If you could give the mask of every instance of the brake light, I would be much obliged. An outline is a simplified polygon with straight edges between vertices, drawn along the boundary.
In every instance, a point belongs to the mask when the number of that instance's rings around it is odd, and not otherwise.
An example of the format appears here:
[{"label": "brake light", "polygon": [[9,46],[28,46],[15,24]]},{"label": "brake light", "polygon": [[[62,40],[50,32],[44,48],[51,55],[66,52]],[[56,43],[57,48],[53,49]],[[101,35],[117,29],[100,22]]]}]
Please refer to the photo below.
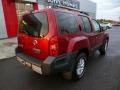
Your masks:
[{"label": "brake light", "polygon": [[50,48],[49,46],[50,50],[50,55],[53,56],[58,56],[59,54],[59,50],[58,52],[59,49],[58,44],[58,40],[57,36],[55,36],[51,38],[50,43]]}]

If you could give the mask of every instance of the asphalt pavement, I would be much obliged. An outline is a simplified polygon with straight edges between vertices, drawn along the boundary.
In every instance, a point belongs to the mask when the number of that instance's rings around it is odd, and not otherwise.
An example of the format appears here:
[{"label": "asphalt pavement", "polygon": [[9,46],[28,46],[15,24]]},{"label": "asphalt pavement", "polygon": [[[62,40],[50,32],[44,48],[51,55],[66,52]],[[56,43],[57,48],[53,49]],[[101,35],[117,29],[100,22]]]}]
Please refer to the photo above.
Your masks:
[{"label": "asphalt pavement", "polygon": [[66,80],[59,76],[42,76],[34,72],[28,68],[24,67],[23,65],[18,62],[17,62],[15,57],[7,59],[0,61],[0,90],[120,90],[120,27],[113,27],[113,30],[108,30],[107,33],[108,31],[110,35],[110,39],[107,55],[103,57],[100,56],[98,52],[94,53],[90,58],[89,56],[89,60],[87,64],[87,69],[85,74],[83,78],[82,78],[78,81],[70,81]]}]

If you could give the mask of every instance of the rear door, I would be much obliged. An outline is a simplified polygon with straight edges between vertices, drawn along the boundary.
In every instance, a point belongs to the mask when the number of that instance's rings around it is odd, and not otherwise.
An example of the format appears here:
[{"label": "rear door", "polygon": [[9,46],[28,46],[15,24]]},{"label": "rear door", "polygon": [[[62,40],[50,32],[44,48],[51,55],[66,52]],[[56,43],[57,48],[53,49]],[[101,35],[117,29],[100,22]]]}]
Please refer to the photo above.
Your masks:
[{"label": "rear door", "polygon": [[77,21],[75,15],[73,13],[67,12],[57,11],[56,13],[56,17],[57,21],[56,19],[58,25],[59,35],[59,45],[60,51],[59,49],[60,54],[66,53],[68,48],[68,45],[72,38],[79,36],[80,31],[79,30]]},{"label": "rear door", "polygon": [[80,25],[82,29],[82,33],[87,37],[88,37],[90,45],[91,50],[95,50],[94,49],[96,45],[96,40],[95,39],[96,33],[94,32],[93,31],[91,23],[88,17],[86,16],[79,15]]},{"label": "rear door", "polygon": [[23,45],[23,52],[25,52],[25,53],[40,59],[45,59],[45,58],[48,54],[48,40],[45,38],[48,32],[48,26],[47,13],[45,12],[40,12],[38,13],[33,13],[23,16],[23,18],[20,24],[20,32],[18,36],[18,41],[19,45]]}]

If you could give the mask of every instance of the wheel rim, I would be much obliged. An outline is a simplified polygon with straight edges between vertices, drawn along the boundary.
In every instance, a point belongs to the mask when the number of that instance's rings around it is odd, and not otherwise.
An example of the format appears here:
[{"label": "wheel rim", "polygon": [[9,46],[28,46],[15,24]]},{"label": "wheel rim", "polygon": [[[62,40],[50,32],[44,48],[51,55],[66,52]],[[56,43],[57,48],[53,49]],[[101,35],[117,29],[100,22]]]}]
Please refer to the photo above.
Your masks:
[{"label": "wheel rim", "polygon": [[78,76],[79,76],[83,73],[85,66],[85,58],[83,57],[84,58],[80,58],[78,63],[76,71]]}]

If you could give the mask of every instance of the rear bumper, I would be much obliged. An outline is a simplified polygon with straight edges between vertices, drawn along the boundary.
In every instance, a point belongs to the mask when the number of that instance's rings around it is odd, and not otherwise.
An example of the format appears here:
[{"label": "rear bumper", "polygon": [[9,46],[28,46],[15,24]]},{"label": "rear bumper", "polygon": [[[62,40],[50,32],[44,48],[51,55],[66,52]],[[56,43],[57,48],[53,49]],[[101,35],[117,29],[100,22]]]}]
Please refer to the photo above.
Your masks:
[{"label": "rear bumper", "polygon": [[[59,73],[69,72],[72,68],[72,64],[73,64],[77,54],[76,54],[77,52],[72,53],[63,55],[56,57],[48,56],[42,63],[41,60],[39,60],[33,57],[22,52],[20,52],[20,51],[17,47],[15,51],[16,53],[16,57],[18,61],[22,63],[22,64],[31,68],[35,71],[43,75],[48,75],[52,74]],[[35,66],[36,68],[36,69],[34,68]]]}]

